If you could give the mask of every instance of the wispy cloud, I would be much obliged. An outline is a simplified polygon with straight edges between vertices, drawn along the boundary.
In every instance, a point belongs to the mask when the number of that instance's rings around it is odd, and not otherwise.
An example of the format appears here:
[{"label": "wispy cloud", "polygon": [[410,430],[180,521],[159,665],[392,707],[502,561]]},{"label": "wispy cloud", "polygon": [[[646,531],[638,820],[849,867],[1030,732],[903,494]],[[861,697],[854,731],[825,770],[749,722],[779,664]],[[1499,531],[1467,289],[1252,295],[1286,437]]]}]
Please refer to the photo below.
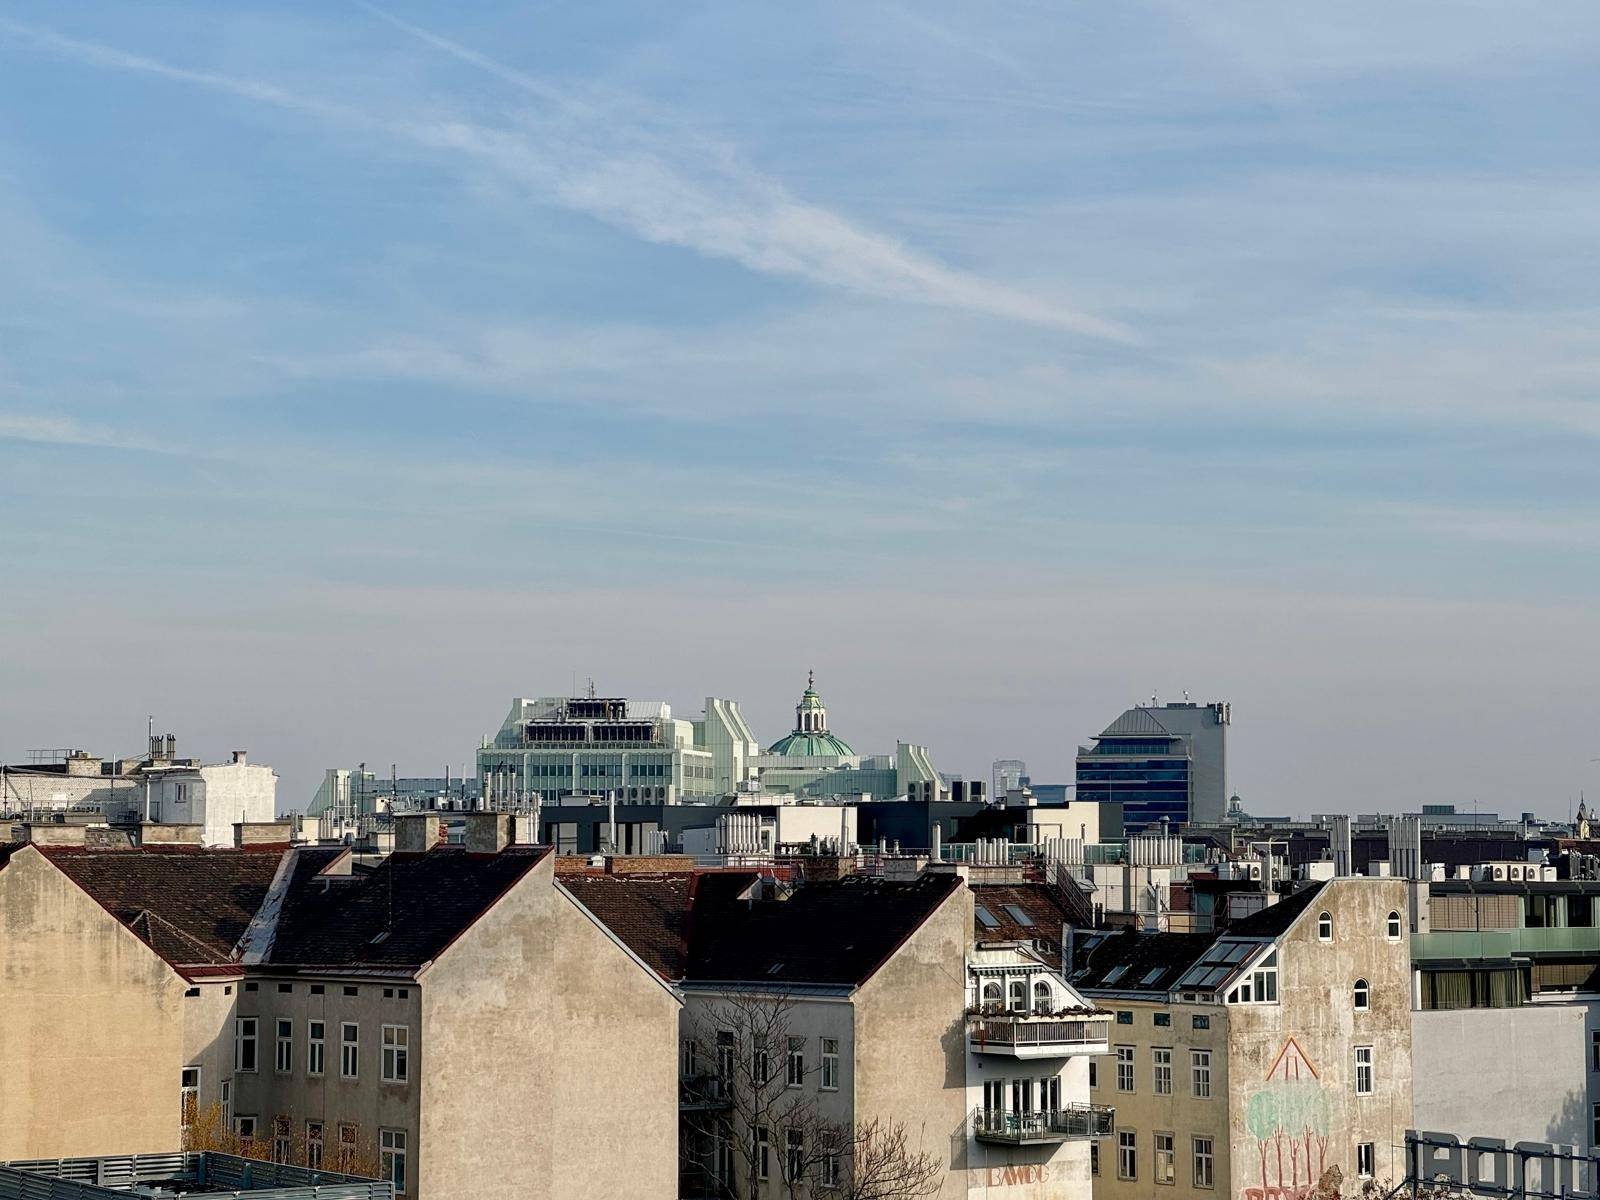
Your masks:
[{"label": "wispy cloud", "polygon": [[463,46],[373,10],[423,43],[555,104],[496,127],[472,120],[433,120],[415,115],[385,116],[252,79],[184,67],[15,21],[0,19],[0,33],[50,53],[98,68],[147,74],[227,93],[351,129],[378,130],[424,148],[468,159],[540,200],[578,210],[651,242],[684,247],[712,258],[733,261],[755,272],[891,299],[955,309],[1101,339],[1131,341],[1131,331],[1117,322],[946,265],[886,234],[792,195],[782,183],[742,163],[734,152],[697,136],[675,137],[669,122],[622,124],[614,107],[601,112]]},{"label": "wispy cloud", "polygon": [[171,453],[174,448],[131,433],[100,425],[85,423],[69,417],[0,412],[0,440],[67,446],[107,448]]}]

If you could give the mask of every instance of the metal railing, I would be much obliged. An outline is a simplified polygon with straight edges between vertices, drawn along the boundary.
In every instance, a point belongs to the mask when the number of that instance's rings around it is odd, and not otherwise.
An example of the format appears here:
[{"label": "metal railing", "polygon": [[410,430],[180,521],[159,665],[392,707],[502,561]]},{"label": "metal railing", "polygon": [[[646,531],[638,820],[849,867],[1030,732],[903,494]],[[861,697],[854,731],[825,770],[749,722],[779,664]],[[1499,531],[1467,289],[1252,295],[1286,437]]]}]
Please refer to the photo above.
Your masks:
[{"label": "metal railing", "polygon": [[183,1184],[214,1197],[249,1197],[259,1200],[394,1200],[393,1183],[337,1173],[246,1159],[212,1152],[177,1153],[15,1161],[0,1164],[0,1200],[127,1200],[130,1191],[144,1184],[168,1185]]},{"label": "metal railing", "polygon": [[1018,1113],[980,1107],[973,1109],[972,1122],[974,1136],[982,1140],[1015,1144],[1110,1136],[1115,1127],[1115,1110],[1106,1106],[1094,1105],[1069,1105],[1055,1110]]},{"label": "metal railing", "polygon": [[968,1017],[968,1036],[977,1044],[1008,1047],[1088,1046],[1107,1043],[1109,1018],[1092,1020],[1078,1019],[1059,1019],[1018,1013],[1011,1015],[974,1015]]},{"label": "metal railing", "polygon": [[702,1110],[726,1108],[732,1104],[726,1080],[720,1075],[711,1074],[679,1077],[679,1107],[685,1110]]}]

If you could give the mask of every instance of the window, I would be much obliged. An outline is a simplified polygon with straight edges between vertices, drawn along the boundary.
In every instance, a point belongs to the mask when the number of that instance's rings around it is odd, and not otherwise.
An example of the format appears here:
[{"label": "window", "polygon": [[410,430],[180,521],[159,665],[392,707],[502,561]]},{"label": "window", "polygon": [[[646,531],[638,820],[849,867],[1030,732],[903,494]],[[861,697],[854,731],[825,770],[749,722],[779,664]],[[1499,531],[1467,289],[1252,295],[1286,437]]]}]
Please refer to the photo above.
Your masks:
[{"label": "window", "polygon": [[1009,1006],[1011,1010],[1021,1012],[1026,1011],[1027,1007],[1028,990],[1026,982],[1021,980],[1012,980],[1009,984]]},{"label": "window", "polygon": [[788,1129],[786,1133],[785,1178],[790,1181],[799,1181],[804,1173],[804,1135],[801,1129]]},{"label": "window", "polygon": [[1152,1014],[1152,1022],[1155,1027],[1170,1027],[1171,1023],[1171,1014],[1168,1012],[1156,1012]]},{"label": "window", "polygon": [[1045,1077],[1039,1081],[1040,1105],[1040,1110],[1044,1112],[1057,1112],[1061,1110],[1061,1080],[1059,1076]]},{"label": "window", "polygon": [[1375,1170],[1375,1144],[1371,1142],[1362,1142],[1357,1144],[1356,1151],[1356,1167],[1357,1175],[1364,1178],[1372,1178]]},{"label": "window", "polygon": [[321,984],[312,984],[309,988],[310,995],[323,995],[325,992],[325,986]]},{"label": "window", "polygon": [[829,1038],[821,1038],[821,1073],[820,1086],[821,1090],[833,1091],[839,1089],[839,1043],[837,1039]]},{"label": "window", "polygon": [[1034,1081],[1030,1078],[1018,1078],[1011,1081],[1011,1111],[1016,1114],[1034,1113]]},{"label": "window", "polygon": [[803,1085],[805,1073],[804,1050],[806,1038],[799,1036],[789,1036],[788,1041],[786,1076],[786,1087],[797,1088]]},{"label": "window", "polygon": [[1116,1070],[1116,1091],[1130,1093],[1135,1090],[1134,1047],[1123,1045],[1115,1046]]},{"label": "window", "polygon": [[341,1027],[341,1078],[357,1079],[359,1062],[359,1029],[357,1023],[343,1023]]},{"label": "window", "polygon": [[180,1106],[181,1124],[185,1131],[191,1126],[198,1111],[201,1068],[197,1066],[187,1066],[182,1068],[181,1077]]},{"label": "window", "polygon": [[1098,1078],[1097,1059],[1090,1056],[1089,1063],[1089,1086],[1092,1090],[1099,1087]]},{"label": "window", "polygon": [[1354,1083],[1355,1095],[1365,1096],[1373,1094],[1374,1047],[1370,1046],[1356,1046],[1354,1050],[1355,1076]]},{"label": "window", "polygon": [[275,1071],[280,1074],[292,1073],[292,1030],[293,1024],[291,1020],[279,1018],[276,1022]]},{"label": "window", "polygon": [[1171,1185],[1175,1183],[1174,1137],[1171,1133],[1158,1132],[1153,1135],[1154,1141],[1154,1182],[1159,1185]]},{"label": "window", "polygon": [[822,1176],[821,1181],[824,1187],[837,1188],[841,1182],[841,1158],[837,1152],[830,1151],[825,1153],[822,1162]]},{"label": "window", "polygon": [[1229,1003],[1275,1003],[1277,999],[1277,951],[1273,950],[1262,959],[1259,965],[1242,979],[1239,985],[1229,991],[1227,998]]},{"label": "window", "polygon": [[1391,941],[1398,941],[1402,933],[1402,926],[1400,914],[1396,911],[1392,911],[1387,915],[1386,926],[1386,938]]},{"label": "window", "polygon": [[1208,1030],[1210,1027],[1210,1019],[1209,1015],[1194,1015],[1192,1018],[1192,1028],[1196,1030]]},{"label": "window", "polygon": [[1591,1069],[1600,1073],[1600,1028],[1591,1032]]},{"label": "window", "polygon": [[338,1127],[338,1136],[339,1140],[337,1170],[344,1172],[349,1171],[356,1156],[359,1137],[359,1126],[352,1123],[341,1123]]},{"label": "window", "polygon": [[1600,1103],[1592,1105],[1592,1136],[1591,1145],[1600,1145]]},{"label": "window", "polygon": [[381,1073],[383,1081],[402,1083],[408,1081],[409,1045],[409,1027],[402,1025],[384,1025],[382,1031],[382,1052]]},{"label": "window", "polygon": [[241,1017],[236,1020],[235,1070],[243,1072],[253,1072],[257,1070],[258,1019],[254,1017]]},{"label": "window", "polygon": [[1091,1140],[1089,1149],[1090,1151],[1090,1168],[1092,1176],[1097,1177],[1100,1175],[1100,1148],[1097,1140]]},{"label": "window", "polygon": [[220,1084],[220,1093],[219,1093],[222,1123],[225,1128],[232,1125],[232,1079],[223,1079]]},{"label": "window", "polygon": [[1050,1013],[1053,1009],[1051,991],[1048,983],[1042,980],[1034,982],[1033,989],[1034,1012],[1039,1013]]},{"label": "window", "polygon": [[983,984],[982,997],[982,1004],[985,1009],[997,1011],[1003,1007],[1003,994],[1002,985],[997,981],[990,981]]},{"label": "window", "polygon": [[1158,1095],[1170,1095],[1172,1091],[1172,1048],[1156,1047],[1151,1050],[1153,1091]]},{"label": "window", "polygon": [[716,1075],[722,1080],[731,1081],[734,1074],[736,1051],[736,1036],[733,1030],[718,1030],[716,1034]]},{"label": "window", "polygon": [[379,1137],[381,1178],[392,1183],[396,1194],[403,1194],[407,1191],[406,1131],[391,1129],[380,1129]]},{"label": "window", "polygon": [[324,1122],[308,1120],[306,1124],[306,1165],[309,1169],[316,1170],[321,1169],[323,1160],[323,1150]]},{"label": "window", "polygon": [[307,1065],[307,1074],[313,1076],[322,1076],[325,1068],[325,1022],[314,1020],[308,1022]]},{"label": "window", "polygon": [[1370,994],[1369,985],[1365,979],[1358,979],[1353,986],[1353,1006],[1356,1012],[1365,1012],[1369,1010]]},{"label": "window", "polygon": [[1191,1050],[1191,1069],[1192,1095],[1197,1098],[1210,1098],[1212,1094],[1211,1069],[1211,1052],[1207,1050]]},{"label": "window", "polygon": [[770,1054],[764,1041],[758,1041],[755,1046],[752,1068],[752,1076],[758,1086],[765,1085],[770,1078]]},{"label": "window", "polygon": [[770,1137],[769,1130],[764,1126],[755,1126],[752,1132],[752,1137],[758,1180],[767,1180],[770,1176]]},{"label": "window", "polygon": [[1137,1140],[1135,1130],[1119,1130],[1117,1134],[1118,1150],[1117,1175],[1120,1180],[1137,1180]]},{"label": "window", "polygon": [[273,1120],[273,1140],[271,1152],[273,1163],[288,1164],[292,1159],[292,1120],[286,1116],[276,1116]]},{"label": "window", "polygon": [[254,1138],[257,1130],[257,1118],[253,1115],[239,1115],[234,1118],[234,1130],[237,1135],[243,1138]]},{"label": "window", "polygon": [[244,991],[248,993],[258,992],[259,988],[259,983],[254,981],[249,981],[244,984]]},{"label": "window", "polygon": [[1214,1187],[1214,1148],[1213,1139],[1206,1137],[1193,1137],[1192,1142],[1192,1162],[1194,1187],[1198,1189],[1210,1189]]},{"label": "window", "polygon": [[692,1078],[699,1075],[699,1045],[696,1039],[687,1039],[683,1045],[683,1052],[682,1073],[685,1078]]},{"label": "window", "polygon": [[352,997],[359,995],[359,989],[354,986],[343,986],[343,996]]},{"label": "window", "polygon": [[1004,1098],[1005,1080],[992,1078],[984,1080],[983,1089],[983,1107],[985,1112],[993,1114],[1003,1113],[1005,1109]]},{"label": "window", "polygon": [[1116,1015],[1116,1023],[1120,1025],[1133,1025],[1133,1012],[1130,1010],[1117,1010]]},{"label": "window", "polygon": [[281,994],[292,994],[293,990],[293,985],[290,983],[279,983],[277,986],[277,991]]},{"label": "window", "polygon": [[1333,940],[1333,920],[1330,912],[1324,911],[1319,914],[1317,921],[1317,936],[1319,940],[1327,942]]},{"label": "window", "polygon": [[1570,894],[1566,897],[1567,915],[1567,927],[1588,928],[1594,926],[1594,896],[1587,894]]}]

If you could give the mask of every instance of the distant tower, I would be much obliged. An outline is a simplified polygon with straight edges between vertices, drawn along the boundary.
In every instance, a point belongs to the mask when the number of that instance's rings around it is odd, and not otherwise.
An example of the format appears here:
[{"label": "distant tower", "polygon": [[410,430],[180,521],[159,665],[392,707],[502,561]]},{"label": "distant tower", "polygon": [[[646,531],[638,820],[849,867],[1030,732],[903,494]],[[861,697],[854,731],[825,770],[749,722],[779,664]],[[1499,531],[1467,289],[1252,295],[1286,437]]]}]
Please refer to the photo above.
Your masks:
[{"label": "distant tower", "polygon": [[1004,798],[1008,791],[1021,787],[1027,776],[1027,767],[1025,761],[1013,759],[1003,759],[992,762],[992,795],[998,799]]},{"label": "distant tower", "polygon": [[1590,814],[1586,807],[1584,799],[1580,795],[1580,802],[1576,815],[1576,837],[1584,840],[1591,838],[1590,827]]}]

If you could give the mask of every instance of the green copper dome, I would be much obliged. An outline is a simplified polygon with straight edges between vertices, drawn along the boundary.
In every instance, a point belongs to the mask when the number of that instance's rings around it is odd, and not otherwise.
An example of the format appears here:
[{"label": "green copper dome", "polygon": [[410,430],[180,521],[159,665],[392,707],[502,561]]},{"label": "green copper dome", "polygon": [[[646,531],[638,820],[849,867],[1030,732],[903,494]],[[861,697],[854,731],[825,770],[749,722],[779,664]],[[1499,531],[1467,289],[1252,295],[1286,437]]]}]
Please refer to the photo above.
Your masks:
[{"label": "green copper dome", "polygon": [[769,747],[769,753],[776,755],[814,757],[854,757],[854,751],[849,745],[827,731],[826,708],[814,687],[814,673],[808,673],[808,685],[796,709],[796,726],[792,732]]}]

